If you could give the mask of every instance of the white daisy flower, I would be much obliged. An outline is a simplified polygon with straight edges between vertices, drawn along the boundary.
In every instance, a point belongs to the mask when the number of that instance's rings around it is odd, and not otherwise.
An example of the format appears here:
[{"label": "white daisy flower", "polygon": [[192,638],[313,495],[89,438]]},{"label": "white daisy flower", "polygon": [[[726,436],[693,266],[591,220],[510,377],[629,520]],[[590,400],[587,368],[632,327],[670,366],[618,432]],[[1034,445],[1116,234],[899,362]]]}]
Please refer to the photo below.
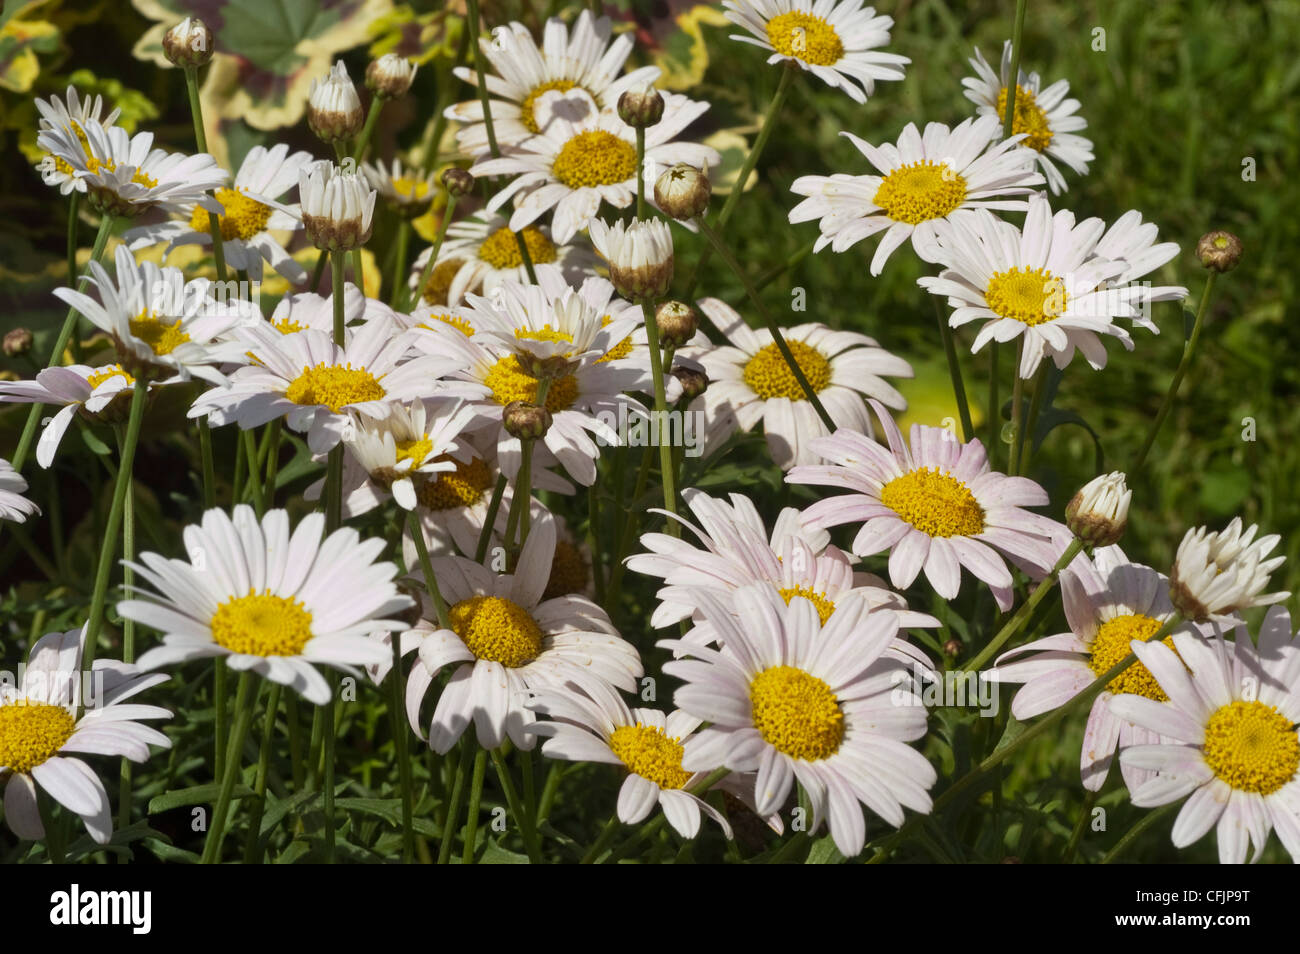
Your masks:
[{"label": "white daisy flower", "polygon": [[971,349],[976,353],[990,341],[1005,343],[1020,337],[1023,347],[1018,373],[1025,380],[1033,376],[1046,356],[1064,370],[1078,349],[1094,369],[1104,368],[1108,359],[1100,335],[1114,336],[1130,351],[1134,346],[1130,335],[1112,322],[1115,317],[1139,318],[1145,299],[1145,290],[1138,284],[1115,286],[1115,279],[1127,270],[1125,263],[1101,258],[1094,254],[1104,224],[1093,217],[1076,224],[1074,213],[1064,209],[1053,214],[1046,196],[1032,195],[1023,230],[982,209],[936,224],[944,270],[938,277],[921,277],[917,283],[934,295],[944,296],[953,312],[948,322],[955,328],[974,321],[982,322]]},{"label": "white daisy flower", "polygon": [[499,576],[475,561],[450,555],[432,560],[433,568],[449,613],[451,629],[441,629],[424,619],[414,630],[420,634],[419,664],[412,667],[406,689],[407,716],[413,730],[422,738],[420,704],[439,672],[450,665],[456,667],[440,694],[429,726],[428,743],[439,754],[449,751],[473,721],[478,743],[485,748],[497,748],[507,737],[520,749],[532,749],[536,739],[526,731],[536,716],[526,705],[526,690],[559,686],[592,679],[631,692],[644,671],[636,649],[620,637],[604,611],[588,599],[573,595],[543,601],[556,540],[554,523],[544,517],[531,528],[513,573]]},{"label": "white daisy flower", "polygon": [[851,546],[855,556],[866,557],[890,549],[888,569],[892,585],[902,590],[911,585],[922,570],[931,586],[944,599],[954,599],[960,588],[962,566],[991,587],[1000,610],[1012,605],[1012,577],[1002,558],[1006,557],[1035,579],[1047,574],[1073,536],[1062,524],[1021,508],[1048,504],[1048,495],[1035,481],[991,472],[983,444],[978,439],[962,444],[947,429],[913,424],[909,450],[897,425],[878,402],[872,401],[889,443],[888,450],[859,433],[840,428],[833,436],[814,439],[811,449],[832,463],[797,467],[786,476],[789,482],[846,488],[852,493],[818,500],[803,512],[804,523],[819,528],[864,521]]},{"label": "white daisy flower", "polygon": [[96,415],[107,410],[120,395],[133,389],[135,379],[118,364],[95,367],[77,365],[52,367],[39,372],[33,381],[0,382],[0,402],[29,403],[61,406],[59,411],[45,422],[45,427],[37,444],[37,462],[42,467],[49,467],[68,427],[78,411],[88,415]]},{"label": "white daisy flower", "polygon": [[423,172],[415,167],[404,167],[400,159],[395,158],[390,167],[380,160],[373,164],[366,162],[361,165],[362,174],[384,202],[405,218],[416,218],[430,207],[434,194],[435,172]]},{"label": "white daisy flower", "polygon": [[[457,263],[445,292],[445,303],[460,304],[467,293],[478,293],[491,299],[504,281],[527,282],[528,276],[517,242],[506,217],[484,212],[478,212],[449,226],[434,271],[447,263]],[[599,260],[584,237],[575,234],[567,243],[554,243],[549,227],[542,225],[529,225],[520,230],[534,266],[553,264],[561,270],[567,283],[576,287],[587,277],[595,275]],[[410,274],[408,285],[414,291],[432,249],[430,245],[418,256]]]},{"label": "white daisy flower", "polygon": [[[815,464],[819,459],[808,442],[829,433],[775,343],[770,329],[752,329],[736,311],[718,299],[704,298],[697,303],[725,337],[726,343],[697,352],[693,348],[685,353],[697,359],[709,376],[708,390],[693,401],[690,409],[704,413],[709,424],[705,454],[738,430],[747,432],[762,424],[771,458],[785,471],[796,465]],[[907,401],[884,377],[912,378],[913,372],[908,362],[882,349],[873,338],[855,332],[837,331],[817,322],[781,330],[789,349],[822,404],[838,426],[869,434],[873,430],[863,397],[873,398],[896,410],[906,410]]]},{"label": "white daisy flower", "polygon": [[40,513],[40,508],[22,495],[29,488],[26,480],[7,460],[0,458],[0,518],[23,524],[29,515]]},{"label": "white daisy flower", "polygon": [[244,363],[243,349],[222,338],[234,328],[262,322],[260,310],[253,303],[225,295],[227,290],[202,277],[187,282],[179,268],[161,268],[149,261],[138,265],[126,245],[119,245],[115,255],[116,276],[112,279],[99,263],[90,262],[90,281],[97,289],[100,301],[72,288],[55,288],[54,295],[77,310],[112,339],[124,366],[134,375],[146,373],[153,377],[188,379],[196,377],[214,384],[224,384],[226,379],[216,366],[226,363]]},{"label": "white daisy flower", "polygon": [[[1175,258],[1180,250],[1178,244],[1173,242],[1157,243],[1158,227],[1153,223],[1143,223],[1142,213],[1130,209],[1111,225],[1096,244],[1095,256],[1123,263],[1125,267],[1110,283],[1112,287],[1120,287],[1136,282]],[[1149,286],[1144,283],[1142,300],[1143,308],[1139,314],[1131,317],[1132,323],[1157,334],[1159,330],[1149,318],[1148,303],[1162,301],[1181,301],[1188,296],[1187,288],[1180,286]]]},{"label": "white daisy flower", "polygon": [[792,184],[792,192],[808,197],[788,213],[793,224],[818,218],[821,234],[814,249],[818,251],[828,245],[840,253],[873,234],[884,232],[870,265],[871,275],[879,275],[891,253],[910,238],[917,254],[926,261],[938,261],[934,224],[959,210],[978,208],[1022,212],[1028,205],[1022,198],[1045,180],[1033,168],[1036,154],[1021,147],[1021,136],[993,143],[999,123],[994,116],[966,120],[951,130],[941,123],[928,123],[923,134],[915,124],[907,124],[897,143],[875,147],[847,132],[842,132],[881,174],[877,175],[802,176]]},{"label": "white daisy flower", "polygon": [[[434,380],[465,367],[460,357],[431,354],[408,360],[406,337],[394,335],[394,322],[381,316],[355,329],[341,349],[328,334],[312,329],[283,335],[265,322],[239,330],[239,346],[257,356],[257,361],[232,373],[228,386],[213,389],[198,397],[187,414],[191,417],[207,416],[217,426],[233,422],[246,430],[284,416],[290,429],[307,434],[308,446],[314,454],[323,454],[336,445],[351,428],[353,413],[378,421],[387,418],[395,405],[430,397]],[[461,390],[477,396],[483,391],[462,386]]]},{"label": "white daisy flower", "polygon": [[[68,85],[66,92],[66,103],[54,94],[49,100],[35,99],[35,104],[40,114],[39,126],[40,130],[59,129],[72,133],[81,143],[83,150],[89,150],[89,141],[83,127],[92,124],[105,128],[113,125],[121,112],[117,107],[101,118],[104,103],[99,95],[82,100],[74,86]],[[75,190],[85,194],[86,184],[67,160],[48,153],[38,165],[45,183],[60,190],[61,194],[66,195]]]},{"label": "white daisy flower", "polygon": [[737,594],[747,610],[743,624],[710,592],[698,596],[705,616],[717,629],[724,647],[720,652],[668,639],[658,645],[685,650],[693,658],[665,663],[662,671],[684,681],[673,700],[684,711],[711,724],[687,743],[681,767],[689,772],[723,766],[737,772],[756,772],[755,797],[759,815],[781,810],[797,781],[807,794],[813,810],[808,832],[816,832],[826,818],[836,847],[848,858],[861,852],[866,838],[862,804],[896,828],[904,822],[904,807],[928,814],[932,804],[928,792],[938,776],[922,755],[906,744],[925,735],[927,710],[910,688],[904,664],[885,655],[899,632],[897,615],[883,608],[869,611],[865,602],[857,600],[838,608],[823,627],[812,602],[798,597],[786,605],[779,593],[760,585]]},{"label": "white daisy flower", "polygon": [[371,236],[374,205],[378,194],[360,173],[346,172],[330,160],[319,160],[300,167],[298,176],[300,209],[303,225],[316,248],[334,251],[348,251],[360,247]]},{"label": "white daisy flower", "polygon": [[131,218],[153,208],[176,214],[197,204],[212,211],[220,211],[220,204],[206,193],[225,185],[229,175],[208,153],[189,155],[152,149],[154,134],[145,131],[130,137],[122,127],[90,123],[75,128],[51,127],[38,134],[38,145],[53,157],[54,166],[61,161],[72,169],[74,177],[83,181],[93,204],[110,214]]},{"label": "white daisy flower", "polygon": [[345,670],[378,661],[386,651],[367,636],[378,629],[399,630],[406,624],[390,617],[412,605],[412,599],[397,592],[395,564],[375,561],[387,544],[382,538],[361,539],[354,529],[345,527],[323,537],[324,515],[312,512],[291,533],[287,512],[272,509],[259,522],[250,506],[237,505],[231,517],[216,509],[205,512],[201,525],[185,527],[183,538],[189,560],[168,559],[149,551],[141,555],[142,564],[129,564],[156,592],[132,587],[134,598],[118,603],[117,613],[163,633],[163,644],[140,656],[140,669],[157,669],[200,658],[224,657],[233,670],[251,670],[271,681],[288,686],[316,705],[330,700],[330,686],[315,666],[320,663]]},{"label": "white daisy flower", "polygon": [[1233,519],[1224,530],[1210,533],[1206,527],[1189,530],[1180,543],[1170,576],[1171,598],[1184,617],[1199,621],[1211,620],[1229,626],[1238,622],[1236,614],[1250,608],[1279,602],[1290,596],[1289,592],[1262,593],[1269,583],[1269,577],[1285,560],[1284,555],[1265,559],[1281,539],[1279,535],[1268,535],[1255,540],[1259,527],[1254,524],[1244,531],[1240,517]]},{"label": "white daisy flower", "polygon": [[876,80],[900,80],[904,78],[903,66],[911,62],[906,56],[877,51],[889,42],[893,17],[877,16],[874,7],[863,7],[862,0],[723,0],[727,18],[753,35],[732,34],[731,38],[772,51],[767,63],[792,62],[834,88],[841,89],[860,104],[873,94]]},{"label": "white daisy flower", "polygon": [[1300,716],[1300,647],[1296,643],[1289,614],[1281,606],[1269,609],[1258,635],[1258,650],[1242,626],[1233,644],[1182,633],[1174,637],[1172,646],[1138,643],[1132,648],[1170,698],[1164,702],[1132,695],[1116,698],[1111,712],[1169,740],[1162,744],[1132,746],[1121,751],[1121,764],[1157,773],[1132,793],[1132,802],[1141,808],[1163,805],[1188,796],[1173,826],[1172,841],[1177,848],[1190,845],[1215,827],[1220,863],[1244,864],[1252,844],[1257,862],[1273,829],[1294,861],[1300,862],[1300,737],[1296,732]]},{"label": "white daisy flower", "polygon": [[[1075,99],[1068,99],[1069,83],[1063,79],[1042,89],[1039,73],[1020,70],[1016,88],[1012,134],[1025,136],[1023,144],[1037,153],[1037,162],[1053,195],[1067,190],[1065,180],[1053,160],[1064,164],[1080,175],[1088,173],[1088,165],[1094,158],[1091,140],[1076,134],[1088,125],[1077,113],[1081,103]],[[966,97],[976,105],[978,115],[996,117],[999,129],[1004,128],[1012,57],[1012,42],[1005,41],[999,74],[994,72],[977,47],[970,63],[978,76],[962,79]]]},{"label": "white daisy flower", "polygon": [[[289,236],[271,234],[302,230],[301,212],[297,203],[285,204],[280,201],[289,190],[297,185],[299,171],[315,160],[309,152],[301,151],[290,154],[288,145],[278,144],[269,149],[257,145],[249,150],[232,183],[216,189],[225,262],[230,269],[246,271],[251,281],[262,281],[264,261],[294,285],[307,281],[307,271],[286,251]],[[195,203],[179,208],[180,218],[128,230],[122,238],[133,251],[165,241],[169,242],[167,253],[182,245],[211,246],[210,216],[207,209]]]},{"label": "white daisy flower", "polygon": [[[482,160],[469,170],[475,176],[510,176],[514,179],[488,202],[487,209],[494,212],[513,198],[515,207],[508,224],[517,232],[553,209],[552,228],[555,242],[567,243],[596,217],[603,201],[620,210],[634,203],[636,196],[637,159],[634,130],[612,112],[601,112],[590,96],[575,89],[569,93],[545,92],[533,106],[543,132],[522,142],[517,148],[499,158]],[[716,166],[722,159],[715,149],[701,144],[675,141],[675,137],[709,108],[707,103],[692,101],[678,94],[667,93],[662,121],[646,129],[645,193],[649,203],[657,171],[683,161],[698,168]]]},{"label": "white daisy flower", "polygon": [[[46,837],[37,800],[37,785],[68,810],[80,816],[93,841],[106,845],[113,831],[110,800],[101,780],[79,756],[86,754],[124,757],[140,763],[150,757],[149,745],[171,748],[169,737],[138,720],[172,718],[168,709],[142,704],[123,704],[124,700],[167,679],[164,674],[142,675],[134,666],[110,660],[96,660],[90,673],[82,673],[81,664],[85,629],[49,633],[33,645],[19,687],[9,683],[0,689],[0,777],[4,784],[5,823],[20,839],[37,840]],[[83,704],[87,707],[79,719],[76,714]]]},{"label": "white daisy flower", "polygon": [[[1057,708],[1072,699],[1126,657],[1134,645],[1148,641],[1174,616],[1165,577],[1151,568],[1130,562],[1118,546],[1096,548],[1092,560],[1081,553],[1060,576],[1062,601],[1070,631],[1041,638],[1003,653],[981,677],[990,682],[1024,684],[1012,700],[1012,715],[1021,722]],[[1136,662],[1118,676],[1094,701],[1086,723],[1080,763],[1084,788],[1098,792],[1105,783],[1117,748],[1167,741],[1150,731],[1113,715],[1110,700],[1123,695],[1136,695],[1162,702],[1169,698],[1146,666]],[[1132,792],[1150,778],[1152,773],[1120,763],[1125,785]]]},{"label": "white daisy flower", "polygon": [[[514,146],[546,129],[545,120],[537,111],[538,98],[550,91],[586,93],[598,111],[614,111],[621,93],[638,85],[657,81],[660,69],[650,65],[619,75],[635,43],[632,33],[622,33],[615,39],[609,17],[595,18],[585,9],[577,17],[571,31],[558,16],[547,19],[540,47],[524,24],[516,22],[492,30],[492,38],[482,37],[479,44],[495,74],[486,74],[495,139],[502,148]],[[474,98],[446,108],[446,117],[460,124],[456,139],[461,150],[477,156],[487,152],[489,146],[480,100]],[[454,68],[457,78],[477,89],[477,74],[470,66]]]}]

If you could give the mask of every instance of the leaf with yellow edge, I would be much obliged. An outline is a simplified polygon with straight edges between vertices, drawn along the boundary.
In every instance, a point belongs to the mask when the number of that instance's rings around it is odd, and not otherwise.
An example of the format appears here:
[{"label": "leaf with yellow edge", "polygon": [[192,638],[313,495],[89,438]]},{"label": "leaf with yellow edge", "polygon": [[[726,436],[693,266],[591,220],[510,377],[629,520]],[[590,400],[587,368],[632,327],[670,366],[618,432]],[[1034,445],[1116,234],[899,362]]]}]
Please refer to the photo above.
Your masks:
[{"label": "leaf with yellow edge", "polygon": [[669,90],[681,92],[688,90],[701,82],[709,64],[708,48],[701,26],[726,26],[729,22],[721,11],[711,4],[697,4],[674,18],[676,28],[656,37],[658,47],[652,55],[652,63],[664,71],[656,86]]},{"label": "leaf with yellow edge", "polygon": [[395,53],[421,65],[437,58],[449,60],[455,57],[464,27],[464,18],[446,7],[430,13],[417,14],[408,6],[401,6],[391,13],[375,21],[370,28],[370,35],[375,38],[368,51],[373,59],[389,53]]},{"label": "leaf with yellow edge", "polygon": [[[713,194],[726,195],[736,187],[740,172],[749,149],[749,142],[745,137],[731,129],[717,131],[703,140],[703,144],[710,146],[718,151],[721,157],[721,163],[711,171],[710,178]],[[749,191],[757,180],[757,171],[752,169],[742,191]]]},{"label": "leaf with yellow edge", "polygon": [[25,12],[45,4],[35,3],[27,6],[0,28],[0,86],[13,92],[26,93],[31,89],[41,70],[38,54],[52,54],[59,50],[61,42],[61,33],[54,24],[44,20],[20,19]]}]

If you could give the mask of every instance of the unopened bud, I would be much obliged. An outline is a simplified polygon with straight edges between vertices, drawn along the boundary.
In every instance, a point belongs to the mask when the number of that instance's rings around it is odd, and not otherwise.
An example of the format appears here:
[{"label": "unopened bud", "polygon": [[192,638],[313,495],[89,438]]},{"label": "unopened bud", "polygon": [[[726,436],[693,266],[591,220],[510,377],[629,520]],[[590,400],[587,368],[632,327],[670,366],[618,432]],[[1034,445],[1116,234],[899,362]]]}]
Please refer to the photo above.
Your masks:
[{"label": "unopened bud", "polygon": [[5,334],[3,340],[3,352],[6,357],[16,357],[26,354],[31,350],[33,342],[33,333],[27,328],[20,327],[13,329]]},{"label": "unopened bud", "polygon": [[175,66],[196,68],[207,64],[213,56],[213,34],[203,21],[195,17],[188,17],[168,30],[163,36],[162,46],[165,57]]},{"label": "unopened bud", "polygon": [[709,383],[708,375],[702,370],[678,365],[674,367],[671,372],[682,386],[683,398],[688,401],[700,396],[707,390]]},{"label": "unopened bud", "polygon": [[465,169],[453,166],[446,169],[441,175],[442,184],[449,194],[456,197],[464,196],[472,191],[476,181],[474,176]]},{"label": "unopened bud", "polygon": [[951,659],[955,659],[960,655],[962,648],[961,642],[955,639],[950,639],[943,644],[943,651],[946,656]]},{"label": "unopened bud", "polygon": [[654,186],[655,204],[668,215],[678,220],[687,221],[694,219],[707,209],[711,195],[711,186],[709,178],[703,171],[685,163],[678,163],[659,176]]},{"label": "unopened bud", "polygon": [[1079,540],[1091,546],[1109,546],[1118,543],[1126,531],[1131,492],[1126,486],[1123,472],[1114,472],[1093,479],[1077,492],[1066,507],[1066,524]]},{"label": "unopened bud", "polygon": [[671,300],[660,303],[655,310],[655,318],[658,328],[661,343],[677,348],[685,347],[694,336],[698,328],[698,319],[694,310],[687,304],[679,301]]},{"label": "unopened bud", "polygon": [[626,225],[621,221],[609,226],[600,219],[593,219],[589,226],[589,234],[596,251],[607,260],[611,282],[620,295],[632,301],[656,300],[665,296],[671,284],[674,268],[673,244],[668,224],[659,218],[646,221],[634,219]]},{"label": "unopened bud", "polygon": [[552,414],[546,407],[522,401],[513,401],[504,408],[503,421],[505,428],[510,435],[522,440],[536,440],[544,437],[552,424]]},{"label": "unopened bud", "polygon": [[1242,243],[1235,234],[1221,230],[1214,230],[1202,236],[1197,245],[1196,254],[1202,265],[1208,269],[1220,273],[1230,271],[1238,265],[1242,252]]},{"label": "unopened bud", "polygon": [[649,84],[641,84],[640,86],[626,91],[618,98],[617,109],[620,119],[629,126],[643,128],[655,125],[661,120],[664,110],[664,100],[662,95]]},{"label": "unopened bud", "polygon": [[402,97],[410,90],[418,68],[408,59],[393,53],[388,53],[369,63],[365,75],[366,86],[381,98],[394,99]]},{"label": "unopened bud", "polygon": [[351,139],[361,131],[365,117],[360,99],[343,63],[339,61],[335,63],[329,74],[324,80],[314,79],[311,86],[307,111],[308,125],[319,138],[326,142],[334,142]]}]

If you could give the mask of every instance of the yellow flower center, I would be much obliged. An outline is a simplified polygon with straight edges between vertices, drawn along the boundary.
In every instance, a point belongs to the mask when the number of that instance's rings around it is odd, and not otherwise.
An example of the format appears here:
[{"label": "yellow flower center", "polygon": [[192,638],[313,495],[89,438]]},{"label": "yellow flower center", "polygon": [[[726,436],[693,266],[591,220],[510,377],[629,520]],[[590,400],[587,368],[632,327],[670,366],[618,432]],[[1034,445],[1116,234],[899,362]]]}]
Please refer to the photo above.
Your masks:
[{"label": "yellow flower center", "polygon": [[399,440],[395,442],[396,450],[396,462],[399,463],[404,460],[410,460],[414,466],[418,466],[424,462],[425,458],[433,450],[433,444],[427,434],[420,438],[412,440]]},{"label": "yellow flower center", "polygon": [[[619,360],[628,356],[633,351],[634,343],[630,334],[602,356],[595,361],[598,363]],[[607,327],[612,321],[612,316],[607,315],[602,318],[602,328]]]},{"label": "yellow flower center", "polygon": [[72,735],[75,728],[75,721],[72,715],[61,706],[26,700],[21,700],[0,707],[0,764],[18,773],[27,773],[56,754]]},{"label": "yellow flower center", "polygon": [[530,613],[506,597],[475,596],[455,604],[448,612],[451,628],[477,658],[500,663],[508,668],[516,668],[532,662],[542,652],[543,634]]},{"label": "yellow flower center", "polygon": [[320,364],[313,367],[304,367],[302,373],[290,384],[285,393],[288,400],[301,405],[324,405],[337,414],[343,406],[382,399],[386,393],[379,381],[364,368],[353,369],[350,363],[345,366]]},{"label": "yellow flower center", "polygon": [[552,173],[557,180],[572,189],[618,184],[635,178],[637,166],[636,149],[631,143],[605,130],[592,130],[578,133],[562,147],[552,164]]},{"label": "yellow flower center", "polygon": [[1266,795],[1276,792],[1291,780],[1300,766],[1300,743],[1295,726],[1274,707],[1257,701],[1236,701],[1216,710],[1208,719],[1205,730],[1204,759],[1216,775],[1234,789]]},{"label": "yellow flower center", "polygon": [[[483,382],[492,390],[494,401],[503,406],[517,400],[536,404],[539,380],[524,371],[515,355],[508,355],[499,359],[486,375]],[[545,406],[553,414],[569,409],[578,398],[578,383],[573,374],[566,374],[551,380],[545,399]]]},{"label": "yellow flower center", "polygon": [[619,726],[610,734],[609,745],[614,754],[634,773],[653,782],[661,789],[682,789],[693,776],[680,767],[684,750],[678,738],[667,737],[665,730],[639,724],[635,726]]},{"label": "yellow flower center", "polygon": [[119,376],[123,377],[126,385],[130,386],[134,384],[134,378],[122,368],[120,363],[103,367],[91,373],[87,378],[87,382],[92,391],[100,385],[113,378]]},{"label": "yellow flower center", "polygon": [[493,482],[491,473],[485,461],[477,457],[472,458],[468,464],[443,455],[436,460],[453,460],[457,469],[438,473],[437,479],[418,484],[416,492],[418,503],[426,509],[440,511],[472,506],[478,502]]},{"label": "yellow flower center", "polygon": [[1001,317],[1012,319],[1032,327],[1053,320],[1065,311],[1067,300],[1064,282],[1045,269],[1030,269],[1015,267],[991,276],[985,296],[989,308]]},{"label": "yellow flower center", "polygon": [[566,540],[557,540],[548,583],[542,598],[547,600],[566,595],[583,592],[589,579],[589,567],[580,549]]},{"label": "yellow flower center", "polygon": [[807,761],[826,759],[838,750],[844,736],[844,717],[836,696],[825,682],[800,669],[782,665],[763,670],[753,678],[749,691],[754,723],[763,739],[779,751],[794,758]]},{"label": "yellow flower center", "polygon": [[811,601],[815,607],[822,625],[825,625],[835,610],[835,603],[806,585],[797,587],[783,588],[778,590],[788,606],[792,599],[797,596],[803,597]]},{"label": "yellow flower center", "polygon": [[[508,227],[501,227],[489,235],[482,243],[478,252],[478,257],[497,269],[517,268],[524,264],[515,235]],[[535,226],[526,226],[520,232],[533,264],[547,264],[555,262],[558,257],[555,245]]]},{"label": "yellow flower center", "polygon": [[[472,324],[465,318],[448,313],[432,313],[427,317],[431,320],[436,320],[456,328],[468,337],[475,333]],[[418,327],[432,330],[432,326],[425,322],[420,323]]]},{"label": "yellow flower center", "polygon": [[247,595],[230,599],[219,606],[212,618],[210,625],[214,641],[219,645],[235,653],[260,656],[298,656],[313,635],[311,629],[312,615],[299,600],[271,595],[268,590],[260,594],[251,589]]},{"label": "yellow flower center", "polygon": [[[743,373],[743,379],[753,392],[765,400],[782,397],[795,401],[806,400],[805,394],[784,358],[774,342],[762,348],[746,363]],[[800,341],[790,339],[787,343],[796,362],[814,391],[819,392],[831,384],[831,372],[829,360],[814,348]]]},{"label": "yellow flower center", "polygon": [[289,334],[307,330],[308,326],[299,323],[290,319],[286,318],[279,321],[273,322],[273,326],[283,334]]},{"label": "yellow flower center", "polygon": [[[225,211],[220,217],[220,227],[223,240],[228,241],[236,239],[249,240],[265,230],[272,211],[271,207],[245,196],[238,188],[222,188],[215,191],[215,197],[222,204]],[[189,221],[193,231],[210,234],[210,212],[196,205]]]},{"label": "yellow flower center", "polygon": [[[448,304],[448,291],[455,276],[466,260],[457,258],[438,263],[434,267],[426,283],[422,293],[423,300],[432,306],[444,306]],[[467,288],[466,292],[474,292],[477,288]]]},{"label": "yellow flower center", "polygon": [[182,322],[179,318],[169,324],[143,312],[139,316],[129,321],[130,334],[144,343],[157,355],[168,355],[178,346],[191,340],[188,334],[180,330]]},{"label": "yellow flower center", "polygon": [[[1036,102],[1036,95],[1030,90],[1017,84],[1012,131],[1012,135],[1027,134],[1027,138],[1021,144],[1041,152],[1049,147],[1054,136],[1045,112]],[[1008,89],[1004,86],[999,92],[997,100],[997,111],[999,118],[1005,120]]]},{"label": "yellow flower center", "polygon": [[[1102,675],[1130,655],[1132,642],[1148,642],[1162,626],[1160,621],[1142,614],[1126,614],[1108,620],[1100,626],[1090,645],[1089,667],[1096,675]],[[1108,690],[1113,693],[1137,694],[1160,702],[1168,701],[1168,697],[1149,670],[1141,662],[1135,662],[1108,684]],[[1171,639],[1167,637],[1161,642],[1172,647]]]},{"label": "yellow flower center", "polygon": [[573,334],[553,329],[548,322],[540,329],[515,329],[514,334],[516,339],[552,342],[560,342],[573,343]]},{"label": "yellow flower center", "polygon": [[567,80],[562,79],[550,81],[540,84],[532,89],[520,105],[520,121],[532,134],[539,134],[541,130],[535,118],[534,110],[537,99],[546,92],[553,90],[561,92],[567,92],[575,88],[577,84]]},{"label": "yellow flower center", "polygon": [[429,191],[429,183],[426,178],[407,175],[391,179],[391,185],[394,192],[398,197],[410,202],[422,200],[426,197]]},{"label": "yellow flower center", "polygon": [[771,18],[766,25],[767,38],[777,52],[813,65],[830,66],[839,61],[844,52],[843,44],[834,27],[820,17],[801,11],[791,11]]},{"label": "yellow flower center", "polygon": [[966,180],[948,165],[927,160],[921,160],[900,167],[884,177],[873,199],[873,203],[884,211],[889,218],[914,225],[932,219],[944,217],[959,207],[966,200]]},{"label": "yellow flower center", "polygon": [[933,537],[976,536],[984,531],[984,511],[966,484],[935,468],[917,468],[890,481],[881,488],[881,501],[902,519],[917,529]]}]

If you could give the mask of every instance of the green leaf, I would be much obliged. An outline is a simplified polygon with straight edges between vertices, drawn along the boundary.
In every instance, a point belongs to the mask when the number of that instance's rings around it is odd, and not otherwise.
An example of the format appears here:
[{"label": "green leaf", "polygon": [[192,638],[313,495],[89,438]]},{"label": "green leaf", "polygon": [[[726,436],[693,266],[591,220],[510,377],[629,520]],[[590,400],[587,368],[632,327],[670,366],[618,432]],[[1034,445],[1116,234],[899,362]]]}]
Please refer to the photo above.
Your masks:
[{"label": "green leaf", "polygon": [[[209,784],[171,791],[153,798],[149,803],[148,810],[149,814],[158,814],[178,807],[207,804],[215,804],[219,797],[221,787],[219,783],[209,783]],[[241,799],[255,795],[252,789],[245,785],[236,783],[232,795],[232,799]]]},{"label": "green leaf", "polygon": [[836,847],[831,836],[827,835],[813,843],[805,864],[841,864],[846,860]]},{"label": "green leaf", "polygon": [[529,864],[528,856],[506,850],[494,841],[488,840],[482,856],[479,859],[478,864]]}]

